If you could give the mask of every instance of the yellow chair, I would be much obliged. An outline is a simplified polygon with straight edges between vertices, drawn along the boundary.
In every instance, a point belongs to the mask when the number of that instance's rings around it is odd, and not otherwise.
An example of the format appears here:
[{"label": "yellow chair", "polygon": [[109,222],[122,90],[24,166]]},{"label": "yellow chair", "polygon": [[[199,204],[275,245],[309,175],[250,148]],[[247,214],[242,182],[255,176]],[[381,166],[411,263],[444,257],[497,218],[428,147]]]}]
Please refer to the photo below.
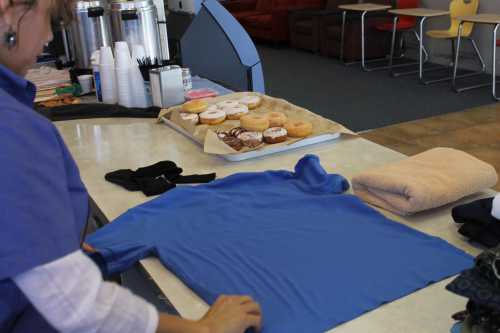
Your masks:
[{"label": "yellow chair", "polygon": [[[460,22],[457,17],[464,16],[474,15],[477,13],[479,5],[479,0],[452,0],[449,7],[450,15],[450,27],[446,30],[431,30],[426,33],[427,36],[435,39],[450,40],[451,44],[452,60],[450,66],[451,68],[455,59],[455,40],[457,39]],[[485,72],[486,66],[475,41],[471,36],[474,27],[474,23],[464,23],[461,37],[470,41],[481,65],[481,72],[474,73],[458,76],[459,77],[465,77],[475,75]],[[451,80],[451,76],[447,77],[424,82],[427,84]]]},{"label": "yellow chair", "polygon": [[[458,31],[460,22],[457,18],[461,16],[468,16],[477,14],[478,9],[479,5],[479,0],[452,0],[449,7],[450,15],[451,20],[449,29],[445,30],[431,30],[427,32],[427,36],[432,38],[441,39],[454,39],[458,37]],[[470,37],[473,29],[474,25],[473,23],[465,23],[463,26],[462,36],[465,38]]]}]

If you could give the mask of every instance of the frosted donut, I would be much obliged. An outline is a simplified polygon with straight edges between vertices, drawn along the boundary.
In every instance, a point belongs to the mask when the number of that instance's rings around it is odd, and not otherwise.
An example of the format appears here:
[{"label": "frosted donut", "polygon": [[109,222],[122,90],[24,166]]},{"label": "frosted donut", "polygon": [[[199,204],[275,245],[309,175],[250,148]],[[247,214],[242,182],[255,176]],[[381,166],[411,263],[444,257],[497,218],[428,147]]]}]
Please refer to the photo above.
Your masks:
[{"label": "frosted donut", "polygon": [[249,109],[254,109],[258,107],[261,103],[261,99],[259,96],[253,95],[243,96],[239,101],[239,103],[246,105]]},{"label": "frosted donut", "polygon": [[190,122],[196,125],[199,121],[199,115],[195,113],[180,113],[179,115],[182,120],[185,121]]},{"label": "frosted donut", "polygon": [[263,132],[263,137],[265,142],[269,144],[281,143],[287,140],[287,131],[285,128],[277,127],[271,127]]},{"label": "frosted donut", "polygon": [[201,100],[192,100],[194,101],[190,101],[183,104],[182,108],[184,112],[193,113],[200,113],[206,110],[208,106],[208,105],[205,101]]},{"label": "frosted donut", "polygon": [[208,111],[213,111],[220,110],[220,108],[216,105],[211,105],[205,110]]},{"label": "frosted donut", "polygon": [[267,114],[270,123],[270,127],[281,127],[287,122],[287,118],[286,115],[281,112],[274,111]]},{"label": "frosted donut", "polygon": [[243,147],[243,142],[239,139],[237,137],[229,136],[225,136],[227,137],[220,138],[224,143],[228,145],[232,148],[237,151],[241,150]]},{"label": "frosted donut", "polygon": [[237,120],[241,118],[241,117],[249,112],[249,110],[247,106],[242,104],[238,104],[237,106],[233,107],[226,107],[222,109],[226,114],[227,115],[227,119],[232,120]]},{"label": "frosted donut", "polygon": [[263,137],[262,133],[258,132],[245,132],[243,133],[242,133],[237,137],[243,144],[244,145],[250,148],[254,148],[258,146],[262,143],[263,139]]},{"label": "frosted donut", "polygon": [[238,101],[232,100],[225,100],[227,101],[222,101],[216,104],[217,107],[221,109],[223,109],[229,107],[235,107],[240,104]]},{"label": "frosted donut", "polygon": [[295,137],[300,138],[305,137],[311,134],[312,132],[312,125],[310,122],[304,121],[291,121],[291,120],[286,122],[284,126],[288,133],[289,138],[290,137]]},{"label": "frosted donut", "polygon": [[269,128],[269,121],[267,117],[263,115],[250,114],[248,115],[242,116],[240,119],[240,126],[244,128],[249,131],[254,131],[261,132]]},{"label": "frosted donut", "polygon": [[205,111],[199,115],[200,119],[201,124],[214,125],[221,123],[226,119],[226,115],[224,111],[220,110],[213,110],[209,111]]}]

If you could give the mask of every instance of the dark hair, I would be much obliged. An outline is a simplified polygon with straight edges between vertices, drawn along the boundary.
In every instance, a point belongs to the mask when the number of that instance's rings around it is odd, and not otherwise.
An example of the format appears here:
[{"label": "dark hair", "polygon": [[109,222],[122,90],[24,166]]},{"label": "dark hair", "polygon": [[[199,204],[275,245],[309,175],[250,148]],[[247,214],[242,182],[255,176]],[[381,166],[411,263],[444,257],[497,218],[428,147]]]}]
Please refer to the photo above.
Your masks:
[{"label": "dark hair", "polygon": [[[70,23],[74,17],[74,12],[75,0],[52,0],[52,11],[51,15],[53,21],[57,22],[61,22],[66,25]],[[34,0],[32,1],[38,1]]]}]

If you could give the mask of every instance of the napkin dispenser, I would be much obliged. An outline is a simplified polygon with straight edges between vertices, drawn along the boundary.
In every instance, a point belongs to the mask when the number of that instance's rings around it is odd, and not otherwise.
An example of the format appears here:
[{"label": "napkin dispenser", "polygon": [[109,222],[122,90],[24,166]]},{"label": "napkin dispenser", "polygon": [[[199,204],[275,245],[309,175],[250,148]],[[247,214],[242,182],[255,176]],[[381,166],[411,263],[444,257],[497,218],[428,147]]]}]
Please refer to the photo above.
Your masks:
[{"label": "napkin dispenser", "polygon": [[171,66],[167,66],[150,70],[150,81],[152,97],[154,106],[164,108],[176,105],[181,104],[185,101],[184,90],[181,67],[175,65]]}]

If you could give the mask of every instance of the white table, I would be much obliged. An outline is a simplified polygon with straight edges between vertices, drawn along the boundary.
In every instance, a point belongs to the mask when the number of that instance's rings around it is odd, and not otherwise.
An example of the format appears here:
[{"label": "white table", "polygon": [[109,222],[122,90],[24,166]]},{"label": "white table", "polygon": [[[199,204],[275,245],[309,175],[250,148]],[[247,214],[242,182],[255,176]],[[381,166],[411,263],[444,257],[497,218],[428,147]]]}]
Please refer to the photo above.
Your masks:
[{"label": "white table", "polygon": [[[104,174],[110,171],[123,168],[133,169],[167,159],[174,161],[185,170],[186,174],[195,173],[216,172],[219,178],[236,172],[249,171],[262,171],[270,169],[287,169],[292,170],[298,159],[306,153],[318,154],[326,171],[340,173],[349,179],[362,170],[404,158],[401,154],[360,138],[344,139],[274,156],[234,163],[204,154],[201,148],[175,131],[151,119],[96,119],[67,121],[55,123],[79,166],[82,178],[90,194],[109,220],[114,219],[127,210],[150,199],[139,192],[129,192],[104,180]],[[466,300],[447,292],[444,288],[448,279],[384,306],[336,328],[332,332],[352,333],[368,332],[372,333],[431,332],[448,332],[452,325],[451,314],[464,308]],[[146,271],[183,317],[191,319],[201,318],[208,306],[171,273],[155,258],[140,261]],[[474,255],[480,252],[459,236],[450,215],[450,207],[446,207],[413,217],[402,219],[391,214],[385,213],[391,218],[422,231],[445,239],[454,245]],[[472,201],[482,195],[492,195],[492,190],[467,199]]]},{"label": "white table", "polygon": [[392,7],[388,5],[375,4],[369,3],[360,3],[358,4],[353,4],[339,5],[338,8],[342,10],[342,16],[341,39],[340,60],[344,62],[343,56],[344,52],[345,34],[346,17],[348,11],[360,13],[361,17],[361,66],[364,71],[370,71],[374,68],[368,68],[366,64],[365,53],[365,18],[368,12],[386,11]]}]

